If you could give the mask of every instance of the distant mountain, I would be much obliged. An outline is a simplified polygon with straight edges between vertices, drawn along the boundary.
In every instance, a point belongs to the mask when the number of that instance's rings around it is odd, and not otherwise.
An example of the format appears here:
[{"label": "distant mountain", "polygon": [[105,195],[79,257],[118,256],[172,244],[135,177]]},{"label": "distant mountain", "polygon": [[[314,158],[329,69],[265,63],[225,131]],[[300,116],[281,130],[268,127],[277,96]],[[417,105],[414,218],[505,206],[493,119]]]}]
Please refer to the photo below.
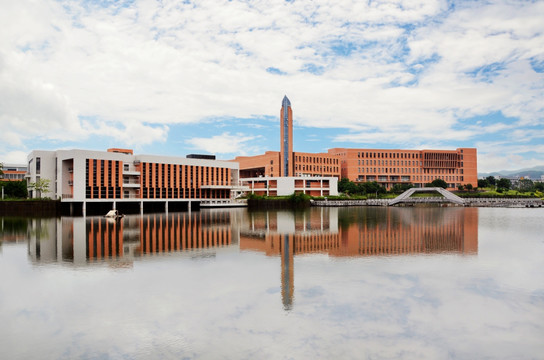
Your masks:
[{"label": "distant mountain", "polygon": [[490,176],[515,177],[517,176],[522,177],[528,177],[534,180],[539,180],[544,173],[544,166],[535,166],[537,167],[528,168],[517,170],[504,170],[496,172],[486,173],[478,173],[478,178]]}]

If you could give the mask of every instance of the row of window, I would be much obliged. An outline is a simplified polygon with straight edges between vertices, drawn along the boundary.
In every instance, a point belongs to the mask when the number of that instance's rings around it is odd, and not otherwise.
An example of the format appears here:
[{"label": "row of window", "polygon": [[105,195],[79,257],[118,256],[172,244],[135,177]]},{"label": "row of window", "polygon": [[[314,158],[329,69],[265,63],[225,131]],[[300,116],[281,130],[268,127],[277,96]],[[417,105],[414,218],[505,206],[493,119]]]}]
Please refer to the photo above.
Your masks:
[{"label": "row of window", "polygon": [[361,158],[380,158],[384,159],[387,158],[394,159],[392,158],[401,159],[418,159],[420,154],[416,153],[409,153],[387,152],[384,153],[380,152],[358,152],[358,157]]},{"label": "row of window", "polygon": [[206,199],[226,199],[230,198],[230,190],[219,189],[181,188],[150,188],[144,187],[142,190],[142,199],[199,199],[201,198]]},{"label": "row of window", "polygon": [[228,168],[185,165],[142,163],[142,183],[144,187],[153,187],[157,188],[164,187],[168,188],[179,187],[193,187],[198,183],[204,185],[228,185],[230,182],[230,173]]},{"label": "row of window", "polygon": [[424,153],[423,156],[425,160],[452,160],[456,161],[460,158],[462,161],[463,155],[459,155],[456,153]]},{"label": "row of window", "polygon": [[296,155],[295,157],[295,161],[298,162],[317,164],[338,164],[338,159],[336,159],[329,157],[320,157],[310,156]]},{"label": "row of window", "polygon": [[461,169],[431,169],[409,168],[384,168],[378,167],[380,168],[372,167],[358,167],[358,173],[391,173],[414,174],[418,173],[431,174],[463,174],[465,170]]},{"label": "row of window", "polygon": [[88,187],[121,187],[120,168],[120,162],[118,161],[108,160],[86,159],[86,183]]},{"label": "row of window", "polygon": [[[436,179],[441,179],[445,181],[464,181],[464,176],[405,176],[401,176],[400,181],[405,182],[417,182],[421,181],[426,182],[430,182]],[[399,180],[399,176],[367,175],[362,175],[358,177],[358,181],[370,181],[387,182],[392,181],[390,182],[395,182],[399,181]]]},{"label": "row of window", "polygon": [[338,167],[327,166],[311,165],[302,165],[296,164],[295,166],[295,170],[306,171],[322,172],[329,173],[333,173],[338,172]]},{"label": "row of window", "polygon": [[0,179],[17,180],[22,180],[25,178],[25,174],[20,174],[4,173],[1,177],[0,175]]},{"label": "row of window", "polygon": [[105,198],[118,199],[122,198],[121,195],[121,187],[90,186],[86,186],[86,190],[85,197],[89,199],[92,198],[98,199],[99,198]]},{"label": "row of window", "polygon": [[393,166],[422,166],[422,162],[411,160],[370,160],[366,159],[368,160],[358,160],[358,165],[364,165]]}]

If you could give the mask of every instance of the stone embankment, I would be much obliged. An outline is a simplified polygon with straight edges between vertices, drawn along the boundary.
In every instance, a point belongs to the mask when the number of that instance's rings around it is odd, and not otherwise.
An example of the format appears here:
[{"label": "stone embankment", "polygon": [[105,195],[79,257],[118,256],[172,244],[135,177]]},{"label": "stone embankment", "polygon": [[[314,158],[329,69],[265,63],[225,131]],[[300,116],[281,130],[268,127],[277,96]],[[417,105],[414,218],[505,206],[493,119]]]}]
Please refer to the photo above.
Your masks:
[{"label": "stone embankment", "polygon": [[[400,206],[413,206],[429,204],[447,204],[453,206],[480,207],[529,207],[533,208],[538,207],[544,207],[544,202],[542,199],[532,198],[463,198],[464,205],[458,205],[451,203],[444,198],[436,197],[429,197],[427,198],[413,198],[407,199],[402,203],[397,204]],[[311,201],[311,206],[333,207],[356,206],[389,206],[391,199],[370,199],[366,200],[315,200]]]},{"label": "stone embankment", "polygon": [[542,199],[534,198],[463,198],[465,206],[476,207],[544,207],[544,202]]},{"label": "stone embankment", "polygon": [[311,200],[311,206],[335,207],[350,206],[388,206],[389,199],[370,199],[366,200]]}]

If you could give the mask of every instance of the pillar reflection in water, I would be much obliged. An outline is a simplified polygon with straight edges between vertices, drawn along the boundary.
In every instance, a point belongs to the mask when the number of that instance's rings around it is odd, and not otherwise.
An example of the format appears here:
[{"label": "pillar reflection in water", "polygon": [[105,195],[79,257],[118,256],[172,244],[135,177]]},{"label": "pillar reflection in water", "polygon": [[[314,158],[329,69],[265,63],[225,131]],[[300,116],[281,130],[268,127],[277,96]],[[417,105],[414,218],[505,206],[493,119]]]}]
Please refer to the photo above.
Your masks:
[{"label": "pillar reflection in water", "polygon": [[283,237],[282,249],[281,274],[281,281],[282,287],[281,292],[283,305],[285,310],[291,310],[293,305],[294,285],[294,269],[293,258],[294,260],[292,245],[294,244],[290,235],[285,234]]},{"label": "pillar reflection in water", "polygon": [[36,219],[30,225],[29,255],[32,261],[41,263],[56,262],[83,266],[95,263],[106,264],[115,267],[130,267],[137,258],[160,256],[167,253],[184,253],[194,257],[202,256],[206,257],[213,256],[218,249],[225,248],[238,243],[238,229],[231,223],[236,221],[237,211],[209,211],[189,213],[163,213],[128,216],[118,220],[107,219],[102,217],[86,217],[76,218],[66,217],[58,219]]},{"label": "pillar reflection in water", "polygon": [[305,212],[273,211],[251,212],[242,219],[240,234],[240,249],[264,252],[267,256],[279,256],[281,260],[281,278],[282,300],[285,310],[292,310],[294,293],[294,256],[313,253],[323,253],[333,257],[397,256],[401,255],[450,253],[468,255],[477,253],[478,245],[478,208],[399,208],[365,207],[363,208],[313,208]]},{"label": "pillar reflection in water", "polygon": [[137,216],[128,216],[116,222],[101,217],[46,219],[30,219],[23,224],[28,237],[29,257],[36,263],[60,262],[67,265],[86,266],[93,264],[106,264],[113,267],[130,267],[135,260],[144,257],[159,257],[163,255],[176,253],[196,257],[214,257],[217,251],[238,244],[241,250],[255,250],[281,259],[281,277],[282,303],[286,310],[292,309],[294,301],[294,259],[301,254],[322,253],[332,257],[405,256],[416,254],[439,254],[443,253],[465,255],[476,254],[478,250],[478,208],[399,208],[364,207],[360,208],[312,208],[303,212],[280,211],[249,212],[244,209],[193,212],[193,213],[148,214]]}]

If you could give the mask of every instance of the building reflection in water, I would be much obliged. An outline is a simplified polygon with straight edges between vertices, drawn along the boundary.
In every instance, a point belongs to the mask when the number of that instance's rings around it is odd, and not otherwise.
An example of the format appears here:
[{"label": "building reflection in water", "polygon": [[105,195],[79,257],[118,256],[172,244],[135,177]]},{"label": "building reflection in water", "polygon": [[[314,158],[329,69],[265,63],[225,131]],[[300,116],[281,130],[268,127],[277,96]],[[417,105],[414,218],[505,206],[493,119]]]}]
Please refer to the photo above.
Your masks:
[{"label": "building reflection in water", "polygon": [[65,264],[86,265],[96,263],[105,264],[115,267],[130,267],[135,259],[170,254],[182,254],[194,257],[213,257],[218,249],[231,247],[238,244],[238,232],[236,227],[231,226],[239,212],[219,211],[208,211],[204,212],[180,213],[163,213],[129,216],[117,221],[100,217],[47,219],[29,220],[29,256],[35,263],[61,262]]},{"label": "building reflection in water", "polygon": [[[281,260],[281,283],[283,307],[287,310],[292,309],[294,293],[294,257],[302,254],[322,253],[334,257],[390,256],[445,253],[450,254],[476,254],[478,249],[478,208],[407,208],[355,207],[351,208],[313,208],[302,212],[280,211],[249,212],[244,209],[214,210],[189,213],[163,213],[128,216],[118,221],[113,221],[100,217],[47,219],[28,219],[24,227],[27,235],[30,257],[34,263],[59,262],[72,265],[106,264],[113,267],[131,267],[135,259],[156,257],[168,254],[179,254],[196,258],[213,257],[219,251],[230,249],[260,251],[269,256],[278,256]],[[11,224],[12,228],[21,228],[22,224]]]},{"label": "building reflection in water", "polygon": [[397,255],[450,253],[455,254],[476,254],[478,247],[478,208],[394,208],[369,207],[365,208],[314,208],[310,211],[297,213],[280,211],[250,212],[241,224],[240,237],[240,250],[260,251],[272,256],[281,256],[282,301],[285,309],[289,311],[293,307],[294,284],[294,256],[313,253],[324,253],[330,256],[392,256]]}]

